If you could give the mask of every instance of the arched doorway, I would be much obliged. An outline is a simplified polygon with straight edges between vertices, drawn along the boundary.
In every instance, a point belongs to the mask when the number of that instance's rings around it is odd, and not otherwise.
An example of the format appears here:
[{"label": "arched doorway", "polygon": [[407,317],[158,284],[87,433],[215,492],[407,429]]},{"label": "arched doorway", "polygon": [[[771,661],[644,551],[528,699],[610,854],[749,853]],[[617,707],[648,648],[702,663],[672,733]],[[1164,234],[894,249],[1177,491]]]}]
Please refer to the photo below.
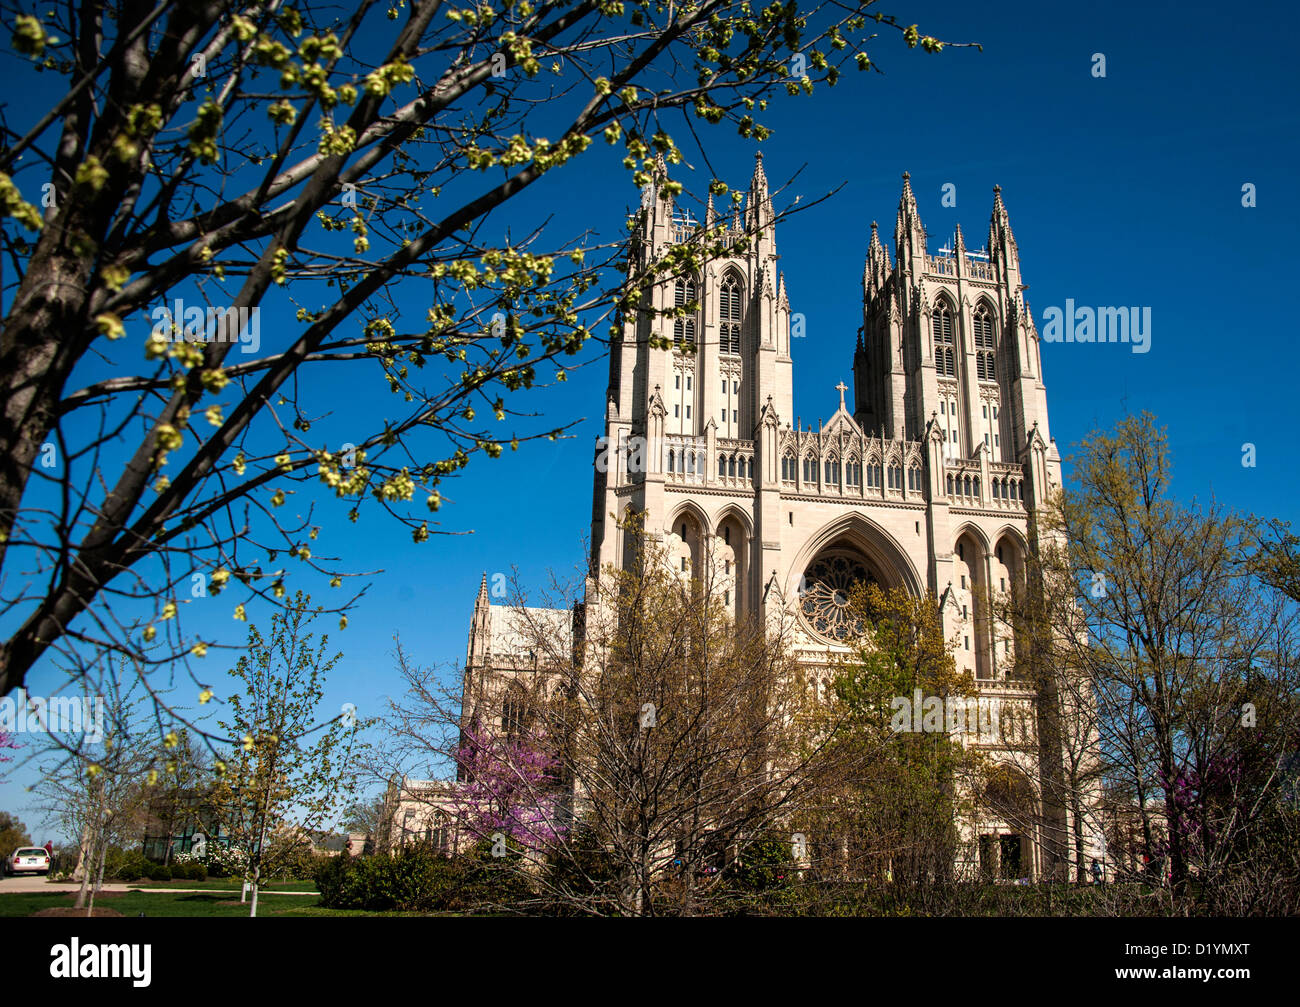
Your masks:
[{"label": "arched doorway", "polygon": [[979,862],[981,876],[986,880],[1013,881],[1023,879],[1031,880],[1038,875],[1038,804],[1033,786],[1026,774],[1017,767],[1004,763],[993,767],[987,775],[983,790],[983,823],[979,837]]}]

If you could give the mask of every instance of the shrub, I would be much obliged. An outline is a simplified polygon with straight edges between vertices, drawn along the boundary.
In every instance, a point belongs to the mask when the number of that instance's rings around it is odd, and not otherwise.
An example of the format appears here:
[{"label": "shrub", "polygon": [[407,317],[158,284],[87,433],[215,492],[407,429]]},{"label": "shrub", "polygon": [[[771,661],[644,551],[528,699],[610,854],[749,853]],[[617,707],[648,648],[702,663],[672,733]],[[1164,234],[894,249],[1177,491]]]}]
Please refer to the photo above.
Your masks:
[{"label": "shrub", "polygon": [[345,855],[329,858],[317,868],[314,878],[320,892],[322,906],[343,909],[430,911],[474,908],[485,893],[493,892],[491,868],[472,857],[446,858],[424,847],[409,847],[390,855],[355,858]]},{"label": "shrub", "polygon": [[145,874],[149,880],[157,882],[173,881],[173,872],[171,868],[167,866],[155,864],[151,864]]},{"label": "shrub", "polygon": [[623,886],[618,866],[603,844],[589,828],[579,826],[565,839],[565,854],[553,858],[545,868],[546,883],[544,887],[549,896],[545,912],[549,915],[569,915],[582,913],[585,908],[603,905],[606,911],[614,911],[618,905]]},{"label": "shrub", "polygon": [[171,866],[173,880],[182,880],[205,881],[208,875],[207,867],[203,863],[195,861],[181,861],[177,860]]},{"label": "shrub", "polygon": [[263,877],[278,880],[311,879],[323,859],[331,859],[316,854],[307,842],[299,842],[290,847],[286,844],[272,844],[264,861],[267,867],[263,869]]},{"label": "shrub", "polygon": [[742,850],[739,857],[727,866],[723,876],[731,886],[742,891],[751,892],[764,891],[782,887],[793,873],[795,866],[792,861],[790,844],[779,840],[767,838],[753,841]]},{"label": "shrub", "polygon": [[345,854],[335,858],[330,858],[325,862],[317,866],[312,878],[321,896],[321,904],[331,908],[343,908],[342,904],[347,890],[349,877],[352,872],[351,858]]},{"label": "shrub", "polygon": [[222,844],[210,843],[208,847],[208,855],[207,864],[209,876],[218,878],[233,877],[242,877],[247,867],[248,857],[241,847],[234,845],[229,846]]},{"label": "shrub", "polygon": [[110,851],[109,857],[105,867],[105,875],[117,880],[134,881],[146,877],[149,870],[155,865],[147,859],[141,850],[125,851]]}]

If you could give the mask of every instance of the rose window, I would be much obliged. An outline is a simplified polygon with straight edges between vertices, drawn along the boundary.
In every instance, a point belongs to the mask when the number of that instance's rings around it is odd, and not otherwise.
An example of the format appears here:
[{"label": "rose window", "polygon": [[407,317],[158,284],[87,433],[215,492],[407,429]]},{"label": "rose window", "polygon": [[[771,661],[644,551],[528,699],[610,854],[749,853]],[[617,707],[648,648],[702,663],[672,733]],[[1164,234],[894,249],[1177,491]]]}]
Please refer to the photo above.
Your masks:
[{"label": "rose window", "polygon": [[806,569],[800,589],[800,610],[810,629],[824,638],[841,642],[861,630],[860,622],[849,606],[850,591],[860,583],[874,583],[875,579],[860,560],[850,555],[830,555],[819,557]]}]

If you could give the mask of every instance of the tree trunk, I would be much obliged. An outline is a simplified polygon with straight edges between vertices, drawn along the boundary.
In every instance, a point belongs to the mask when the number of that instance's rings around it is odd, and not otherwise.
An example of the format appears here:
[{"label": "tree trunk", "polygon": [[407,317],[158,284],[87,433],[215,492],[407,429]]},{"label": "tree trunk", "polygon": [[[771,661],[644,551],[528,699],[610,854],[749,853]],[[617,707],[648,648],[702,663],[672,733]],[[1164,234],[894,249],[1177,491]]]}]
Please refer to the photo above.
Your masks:
[{"label": "tree trunk", "polygon": [[[102,883],[103,862],[106,856],[107,842],[107,836],[102,834],[100,844],[100,865],[98,871],[98,875]],[[92,917],[96,892],[100,889],[98,883],[91,888],[86,911],[86,917]],[[93,863],[88,874],[95,871]]]},{"label": "tree trunk", "polygon": [[1075,850],[1076,868],[1076,881],[1082,883],[1086,882],[1084,836],[1081,809],[1081,803],[1078,798],[1076,789],[1072,802],[1073,834]]},{"label": "tree trunk", "polygon": [[78,856],[78,862],[74,872],[74,880],[80,880],[80,888],[73,908],[84,908],[90,878],[93,866],[94,835],[92,826],[87,824],[82,833]]},{"label": "tree trunk", "polygon": [[101,848],[101,853],[99,866],[94,890],[97,892],[102,889],[106,860],[108,844],[108,837],[105,835]]}]

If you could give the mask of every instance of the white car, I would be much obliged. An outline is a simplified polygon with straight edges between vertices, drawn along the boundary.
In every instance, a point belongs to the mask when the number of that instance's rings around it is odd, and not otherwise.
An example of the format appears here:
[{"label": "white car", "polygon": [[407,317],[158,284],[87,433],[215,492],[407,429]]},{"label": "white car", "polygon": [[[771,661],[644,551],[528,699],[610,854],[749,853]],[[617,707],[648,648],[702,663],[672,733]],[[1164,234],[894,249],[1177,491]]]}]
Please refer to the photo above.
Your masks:
[{"label": "white car", "polygon": [[18,849],[4,860],[6,874],[15,875],[19,873],[37,873],[43,876],[48,874],[51,865],[49,853],[44,848],[29,847]]}]

